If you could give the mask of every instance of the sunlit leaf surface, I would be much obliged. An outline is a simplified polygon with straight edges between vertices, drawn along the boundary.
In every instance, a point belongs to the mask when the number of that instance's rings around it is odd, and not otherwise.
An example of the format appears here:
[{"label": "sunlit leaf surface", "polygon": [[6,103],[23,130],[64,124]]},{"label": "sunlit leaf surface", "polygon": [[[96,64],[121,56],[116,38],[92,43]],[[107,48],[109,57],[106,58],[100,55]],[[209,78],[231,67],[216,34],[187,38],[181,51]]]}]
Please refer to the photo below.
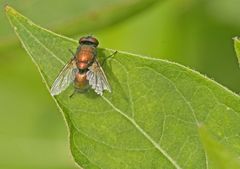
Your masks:
[{"label": "sunlit leaf surface", "polygon": [[[75,160],[82,168],[89,169],[171,169],[205,169],[214,168],[207,157],[200,140],[198,132],[198,125],[202,123],[225,145],[229,145],[236,154],[240,154],[240,141],[239,137],[240,119],[240,98],[232,92],[198,73],[178,64],[166,61],[124,52],[119,52],[103,66],[112,88],[112,93],[105,92],[102,97],[92,91],[69,98],[73,91],[73,85],[54,99],[64,116],[68,125],[72,153]],[[53,33],[36,25],[8,6],[6,12],[13,27],[23,46],[38,68],[47,87],[49,89],[62,67],[68,62],[71,57],[68,49],[75,50],[78,45],[77,41]],[[113,50],[100,48],[98,55],[100,60],[112,53]]]}]

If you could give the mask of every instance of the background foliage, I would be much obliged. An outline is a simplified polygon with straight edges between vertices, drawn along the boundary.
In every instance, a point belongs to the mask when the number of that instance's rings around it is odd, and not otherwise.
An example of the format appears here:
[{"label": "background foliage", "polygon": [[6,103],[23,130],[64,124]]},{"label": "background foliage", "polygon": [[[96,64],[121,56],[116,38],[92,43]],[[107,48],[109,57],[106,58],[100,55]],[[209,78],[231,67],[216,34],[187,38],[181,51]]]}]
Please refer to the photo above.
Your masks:
[{"label": "background foliage", "polygon": [[[90,33],[96,35],[100,40],[101,46],[143,54],[171,60],[181,63],[197,70],[234,91],[238,92],[240,83],[238,65],[233,48],[232,37],[239,35],[239,12],[237,8],[240,4],[239,0],[214,0],[210,1],[204,0],[169,0],[146,3],[147,1],[134,0],[130,1],[122,0],[115,1],[105,0],[91,2],[85,1],[61,1],[61,4],[56,1],[34,0],[30,1],[16,0],[7,2],[42,26],[66,35],[70,35],[77,39],[81,36]],[[0,168],[14,169],[23,168],[75,168],[69,153],[67,139],[67,133],[61,116],[45,88],[37,71],[20,45],[12,31],[3,12],[1,12],[0,17],[1,26],[0,31],[0,76],[1,80],[0,87],[0,116]],[[102,23],[102,19],[95,19],[99,16],[105,18],[106,22]],[[123,8],[127,11],[125,16],[121,15]],[[0,1],[3,8],[7,1]],[[113,7],[115,12],[106,12]],[[78,23],[82,22],[89,21],[88,25]],[[120,3],[125,7],[119,9]]]}]

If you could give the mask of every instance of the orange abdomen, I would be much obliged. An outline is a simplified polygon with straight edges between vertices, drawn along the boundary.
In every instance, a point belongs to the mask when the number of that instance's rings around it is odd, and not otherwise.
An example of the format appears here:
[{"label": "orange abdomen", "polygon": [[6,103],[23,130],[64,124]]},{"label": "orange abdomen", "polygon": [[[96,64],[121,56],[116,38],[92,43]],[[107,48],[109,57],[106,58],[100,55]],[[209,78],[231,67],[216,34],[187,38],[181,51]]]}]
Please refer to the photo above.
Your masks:
[{"label": "orange abdomen", "polygon": [[88,81],[86,77],[86,73],[82,73],[81,75],[81,73],[77,73],[75,77],[75,81],[74,81],[75,83],[75,87],[80,89],[84,88],[88,85]]}]

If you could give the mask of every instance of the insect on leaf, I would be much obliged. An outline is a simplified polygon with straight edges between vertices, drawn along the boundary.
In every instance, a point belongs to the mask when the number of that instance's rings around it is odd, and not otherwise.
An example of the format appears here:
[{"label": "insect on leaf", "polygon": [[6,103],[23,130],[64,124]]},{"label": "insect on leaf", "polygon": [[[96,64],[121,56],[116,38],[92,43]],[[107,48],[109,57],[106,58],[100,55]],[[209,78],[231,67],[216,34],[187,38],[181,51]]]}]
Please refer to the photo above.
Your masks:
[{"label": "insect on leaf", "polygon": [[[240,121],[240,99],[237,95],[210,79],[181,65],[163,60],[128,53],[120,51],[103,66],[104,71],[111,87],[111,93],[105,91],[103,96],[98,95],[92,90],[83,94],[78,94],[72,98],[68,98],[74,87],[70,86],[58,96],[53,97],[65,117],[70,133],[70,145],[72,154],[76,162],[84,169],[186,169],[214,169],[205,152],[198,133],[198,126],[201,122],[223,145],[230,147],[239,156],[240,139],[239,135]],[[75,50],[78,45],[77,41],[49,31],[36,25],[7,5],[6,12],[10,22],[23,46],[38,68],[47,87],[49,89],[61,69],[72,58],[67,49]],[[100,48],[98,52],[98,59],[102,59],[110,55],[114,50]]]}]

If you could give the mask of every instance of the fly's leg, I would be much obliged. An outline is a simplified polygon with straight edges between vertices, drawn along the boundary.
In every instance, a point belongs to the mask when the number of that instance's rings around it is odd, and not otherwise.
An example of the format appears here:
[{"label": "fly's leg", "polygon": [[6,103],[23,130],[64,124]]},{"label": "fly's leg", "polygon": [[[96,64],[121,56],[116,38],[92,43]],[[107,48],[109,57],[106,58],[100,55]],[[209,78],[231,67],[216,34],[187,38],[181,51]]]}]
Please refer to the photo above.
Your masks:
[{"label": "fly's leg", "polygon": [[75,88],[73,92],[69,97],[71,99],[77,92]]},{"label": "fly's leg", "polygon": [[103,59],[105,60],[103,60],[101,65],[104,65],[107,59],[111,58],[112,57],[118,53],[118,51],[116,51],[114,52],[110,55],[105,58]]},{"label": "fly's leg", "polygon": [[74,52],[70,49],[68,49],[70,53],[71,53],[74,58],[75,56]]}]

